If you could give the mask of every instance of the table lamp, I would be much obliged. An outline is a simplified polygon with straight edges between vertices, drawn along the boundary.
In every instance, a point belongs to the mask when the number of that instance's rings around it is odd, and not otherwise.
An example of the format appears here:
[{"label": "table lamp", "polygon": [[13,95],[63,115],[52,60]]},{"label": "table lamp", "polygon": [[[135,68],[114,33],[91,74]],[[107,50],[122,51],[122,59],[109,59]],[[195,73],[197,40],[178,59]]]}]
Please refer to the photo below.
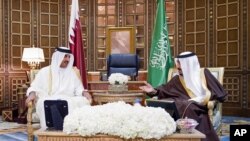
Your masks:
[{"label": "table lamp", "polygon": [[35,47],[34,46],[30,48],[24,48],[22,57],[22,61],[23,61],[27,62],[31,69],[35,69],[39,66],[40,62],[44,62],[45,61],[44,56],[43,50],[41,48]]},{"label": "table lamp", "polygon": [[22,57],[22,61],[23,61],[27,62],[31,69],[28,73],[27,71],[28,74],[27,74],[29,78],[29,81],[32,82],[33,78],[34,80],[35,75],[38,71],[37,67],[39,66],[40,62],[44,62],[45,61],[44,56],[43,50],[41,48],[35,47],[34,46],[30,48],[24,48]]}]

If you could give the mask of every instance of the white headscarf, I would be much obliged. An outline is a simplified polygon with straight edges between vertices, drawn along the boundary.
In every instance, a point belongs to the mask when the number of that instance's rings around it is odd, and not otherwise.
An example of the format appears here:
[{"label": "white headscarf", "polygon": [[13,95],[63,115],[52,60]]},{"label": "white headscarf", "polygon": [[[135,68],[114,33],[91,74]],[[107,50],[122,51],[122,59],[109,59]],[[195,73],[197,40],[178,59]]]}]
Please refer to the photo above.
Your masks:
[{"label": "white headscarf", "polygon": [[190,89],[193,93],[195,95],[198,97],[203,98],[205,95],[205,91],[203,87],[202,88],[202,83],[200,75],[200,65],[198,59],[198,58],[194,53],[190,52],[184,52],[180,54],[175,58],[175,62],[177,65],[177,60],[179,60],[181,67],[185,84],[186,84],[186,87]]},{"label": "white headscarf", "polygon": [[[51,93],[53,94],[61,91],[59,87],[63,85],[59,83],[63,83],[64,82],[60,79],[66,79],[68,75],[69,75],[72,70],[74,59],[73,55],[71,53],[69,48],[65,47],[58,47],[55,51],[52,56],[51,68],[52,84]],[[66,54],[70,55],[70,60],[66,68],[61,68],[60,66]],[[64,87],[67,88],[67,87],[68,86]]]}]

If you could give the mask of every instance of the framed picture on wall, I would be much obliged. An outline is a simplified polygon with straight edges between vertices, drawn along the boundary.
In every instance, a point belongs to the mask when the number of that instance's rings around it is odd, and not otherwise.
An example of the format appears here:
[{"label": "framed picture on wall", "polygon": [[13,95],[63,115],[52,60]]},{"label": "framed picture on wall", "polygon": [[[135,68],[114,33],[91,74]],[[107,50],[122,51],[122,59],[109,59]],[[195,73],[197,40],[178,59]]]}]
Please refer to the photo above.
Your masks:
[{"label": "framed picture on wall", "polygon": [[135,51],[135,46],[134,48],[135,40],[135,32],[133,27],[110,27],[108,28],[107,29],[107,48],[106,53],[107,55],[112,54],[117,54],[130,53],[134,53]]}]

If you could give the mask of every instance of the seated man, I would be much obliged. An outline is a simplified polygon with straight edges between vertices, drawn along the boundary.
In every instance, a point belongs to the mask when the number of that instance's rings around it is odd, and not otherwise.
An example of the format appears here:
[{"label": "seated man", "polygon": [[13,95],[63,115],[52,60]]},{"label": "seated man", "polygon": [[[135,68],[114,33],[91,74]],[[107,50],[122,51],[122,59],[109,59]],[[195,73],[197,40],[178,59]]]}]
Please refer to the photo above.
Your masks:
[{"label": "seated man", "polygon": [[158,99],[162,99],[167,98],[174,100],[176,104],[178,111],[183,118],[186,117],[191,118],[196,120],[200,124],[195,128],[206,135],[206,139],[203,141],[220,141],[210,121],[208,114],[208,110],[206,105],[209,100],[217,100],[222,102],[226,99],[227,94],[220,83],[218,81],[211,73],[208,69],[201,69],[197,57],[194,53],[190,52],[183,52],[175,58],[175,63],[178,70],[178,75],[174,76],[167,84],[164,84],[156,88],[154,88],[149,84],[145,82],[146,85],[139,88],[146,92],[147,92],[149,96],[158,96]]},{"label": "seated man", "polygon": [[[41,129],[44,130],[47,128],[45,123],[44,104],[44,100],[54,100],[58,99],[67,100],[69,113],[74,109],[81,106],[85,104],[90,104],[92,100],[90,95],[83,87],[79,72],[77,69],[73,68],[74,57],[69,49],[65,47],[60,47],[55,50],[52,56],[51,65],[43,68],[38,72],[34,80],[31,84],[26,93],[27,97],[26,102],[27,105],[31,101],[37,100],[36,107],[36,112],[40,120]],[[85,96],[86,98],[82,97]]]}]

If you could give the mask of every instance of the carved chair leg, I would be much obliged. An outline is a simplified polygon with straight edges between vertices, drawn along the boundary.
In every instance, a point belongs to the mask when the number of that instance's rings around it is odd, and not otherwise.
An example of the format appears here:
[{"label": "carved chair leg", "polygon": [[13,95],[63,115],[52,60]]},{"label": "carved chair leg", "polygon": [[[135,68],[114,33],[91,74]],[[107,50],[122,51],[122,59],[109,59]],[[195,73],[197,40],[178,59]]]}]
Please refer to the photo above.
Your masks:
[{"label": "carved chair leg", "polygon": [[33,105],[31,101],[29,104],[28,102],[28,106],[27,121],[27,129],[28,137],[28,141],[34,141],[34,135],[33,134],[34,130],[33,132],[32,121],[32,115]]}]

